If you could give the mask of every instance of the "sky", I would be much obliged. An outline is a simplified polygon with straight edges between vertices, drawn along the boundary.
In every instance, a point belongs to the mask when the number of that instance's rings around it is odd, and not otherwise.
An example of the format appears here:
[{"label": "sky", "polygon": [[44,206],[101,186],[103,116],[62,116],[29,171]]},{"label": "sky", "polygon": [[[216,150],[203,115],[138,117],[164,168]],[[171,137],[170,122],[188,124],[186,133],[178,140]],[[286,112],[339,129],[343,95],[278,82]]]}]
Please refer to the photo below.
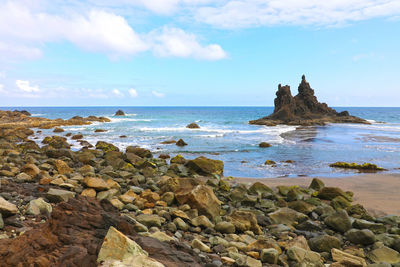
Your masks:
[{"label": "sky", "polygon": [[150,0],[63,0],[0,0],[0,106],[272,106],[278,84],[290,85],[293,95],[297,94],[297,88],[303,73],[315,90],[318,99],[332,106],[400,106],[400,0],[394,0]]}]

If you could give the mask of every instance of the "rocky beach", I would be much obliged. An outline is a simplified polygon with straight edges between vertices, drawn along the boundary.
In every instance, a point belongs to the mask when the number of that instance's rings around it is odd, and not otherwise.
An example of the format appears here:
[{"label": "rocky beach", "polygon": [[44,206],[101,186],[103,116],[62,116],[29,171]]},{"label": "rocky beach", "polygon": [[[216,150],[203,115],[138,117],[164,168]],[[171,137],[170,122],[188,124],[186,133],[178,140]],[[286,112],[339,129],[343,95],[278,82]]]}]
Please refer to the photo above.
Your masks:
[{"label": "rocky beach", "polygon": [[0,266],[206,266],[210,267],[235,266],[400,266],[400,214],[396,206],[399,200],[396,190],[399,177],[395,175],[372,174],[355,178],[320,179],[316,178],[282,179],[249,179],[224,177],[224,162],[201,156],[190,159],[178,155],[171,158],[166,154],[155,157],[150,150],[137,146],[129,146],[123,151],[110,142],[98,141],[94,147],[85,146],[85,135],[74,137],[83,144],[80,150],[72,150],[67,138],[52,135],[33,141],[30,137],[42,128],[69,135],[62,126],[85,125],[95,122],[108,122],[106,117],[75,117],[69,120],[55,120],[31,117],[29,113],[17,111],[0,111]]}]

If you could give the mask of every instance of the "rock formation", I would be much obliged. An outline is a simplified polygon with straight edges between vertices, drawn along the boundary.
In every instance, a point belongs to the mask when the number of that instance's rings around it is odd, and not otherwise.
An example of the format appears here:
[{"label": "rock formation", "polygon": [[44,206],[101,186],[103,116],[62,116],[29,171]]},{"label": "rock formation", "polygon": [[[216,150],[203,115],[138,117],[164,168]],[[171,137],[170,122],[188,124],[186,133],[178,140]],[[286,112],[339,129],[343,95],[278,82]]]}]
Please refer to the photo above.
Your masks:
[{"label": "rock formation", "polygon": [[248,122],[251,124],[273,126],[280,124],[297,125],[302,125],[306,126],[311,125],[324,125],[327,123],[362,123],[369,124],[366,120],[354,116],[350,116],[348,112],[344,111],[339,113],[335,110],[331,108],[325,103],[320,103],[314,94],[314,90],[311,88],[304,75],[303,74],[302,80],[298,88],[298,94],[293,97],[289,85],[284,86],[278,85],[278,90],[274,101],[275,107],[273,114],[263,118]]},{"label": "rock formation", "polygon": [[125,114],[122,110],[118,110],[115,114],[115,116],[125,116]]}]

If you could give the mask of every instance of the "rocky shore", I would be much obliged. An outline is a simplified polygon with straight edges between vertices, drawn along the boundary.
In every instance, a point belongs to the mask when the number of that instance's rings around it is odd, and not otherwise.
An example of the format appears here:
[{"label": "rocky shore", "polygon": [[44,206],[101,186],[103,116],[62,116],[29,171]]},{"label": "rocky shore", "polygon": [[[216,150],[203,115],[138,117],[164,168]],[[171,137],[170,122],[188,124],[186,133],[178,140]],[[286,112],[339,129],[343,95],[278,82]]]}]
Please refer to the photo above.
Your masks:
[{"label": "rocky shore", "polygon": [[275,108],[273,114],[260,119],[249,121],[250,124],[260,125],[275,126],[279,124],[308,126],[313,125],[324,125],[327,123],[356,123],[369,124],[366,120],[350,115],[347,111],[339,112],[331,108],[325,103],[320,103],[314,94],[314,90],[311,88],[304,75],[303,76],[298,88],[298,93],[296,96],[292,96],[289,85],[283,86],[279,84],[274,103]]},{"label": "rocky shore", "polygon": [[308,186],[285,185],[271,188],[258,181],[248,186],[223,176],[224,165],[222,161],[199,157],[195,159],[186,159],[179,155],[170,159],[154,158],[150,150],[138,147],[129,147],[123,152],[112,144],[99,141],[93,149],[85,147],[78,151],[71,151],[66,138],[47,136],[42,147],[28,137],[33,134],[32,128],[51,128],[65,125],[86,124],[94,120],[106,121],[105,118],[90,117],[67,120],[53,120],[34,118],[20,112],[0,112],[0,266],[206,266],[210,267],[233,266],[400,266],[400,216],[373,217],[363,206],[353,203],[354,195],[337,187],[325,186],[322,180],[314,178]]}]

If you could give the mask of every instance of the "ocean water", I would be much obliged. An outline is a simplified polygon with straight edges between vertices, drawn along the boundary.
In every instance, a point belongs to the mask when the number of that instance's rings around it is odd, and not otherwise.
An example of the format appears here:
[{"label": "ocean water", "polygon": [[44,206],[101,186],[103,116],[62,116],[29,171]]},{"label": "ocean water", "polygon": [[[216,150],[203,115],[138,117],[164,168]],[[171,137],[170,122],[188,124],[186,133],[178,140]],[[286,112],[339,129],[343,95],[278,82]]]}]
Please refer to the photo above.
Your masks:
[{"label": "ocean water", "polygon": [[[128,146],[136,145],[150,149],[156,155],[167,153],[172,156],[180,154],[187,158],[193,158],[203,155],[207,157],[225,161],[225,176],[264,178],[271,177],[323,176],[328,177],[336,177],[352,175],[358,171],[330,168],[329,164],[338,161],[355,162],[359,163],[370,162],[386,168],[390,172],[400,172],[400,108],[337,108],[338,111],[348,110],[351,114],[369,120],[372,125],[346,124],[332,124],[324,126],[300,127],[282,125],[273,127],[249,125],[248,121],[268,115],[273,111],[273,107],[109,107],[9,107],[0,109],[26,109],[35,116],[67,119],[76,115],[83,116],[104,116],[111,119],[111,123],[96,123],[86,126],[63,127],[66,132],[57,135],[64,135],[68,132],[84,134],[84,139],[94,145],[99,140],[113,143],[122,149]],[[184,139],[188,146],[178,147],[174,144],[164,145],[159,143],[166,140],[175,140]],[[33,138],[39,142],[45,135],[54,134],[51,130],[44,130],[42,134],[36,134]],[[200,125],[201,129],[188,129],[184,127],[193,121]],[[272,160],[278,162],[275,167],[263,165],[266,160]],[[272,144],[271,148],[258,148],[260,141]],[[113,116],[118,109],[122,109],[127,116]],[[76,150],[80,149],[80,144],[70,140]],[[105,133],[95,133],[94,129],[106,129]],[[283,163],[290,159],[295,163]],[[128,138],[119,138],[124,134]]]}]

